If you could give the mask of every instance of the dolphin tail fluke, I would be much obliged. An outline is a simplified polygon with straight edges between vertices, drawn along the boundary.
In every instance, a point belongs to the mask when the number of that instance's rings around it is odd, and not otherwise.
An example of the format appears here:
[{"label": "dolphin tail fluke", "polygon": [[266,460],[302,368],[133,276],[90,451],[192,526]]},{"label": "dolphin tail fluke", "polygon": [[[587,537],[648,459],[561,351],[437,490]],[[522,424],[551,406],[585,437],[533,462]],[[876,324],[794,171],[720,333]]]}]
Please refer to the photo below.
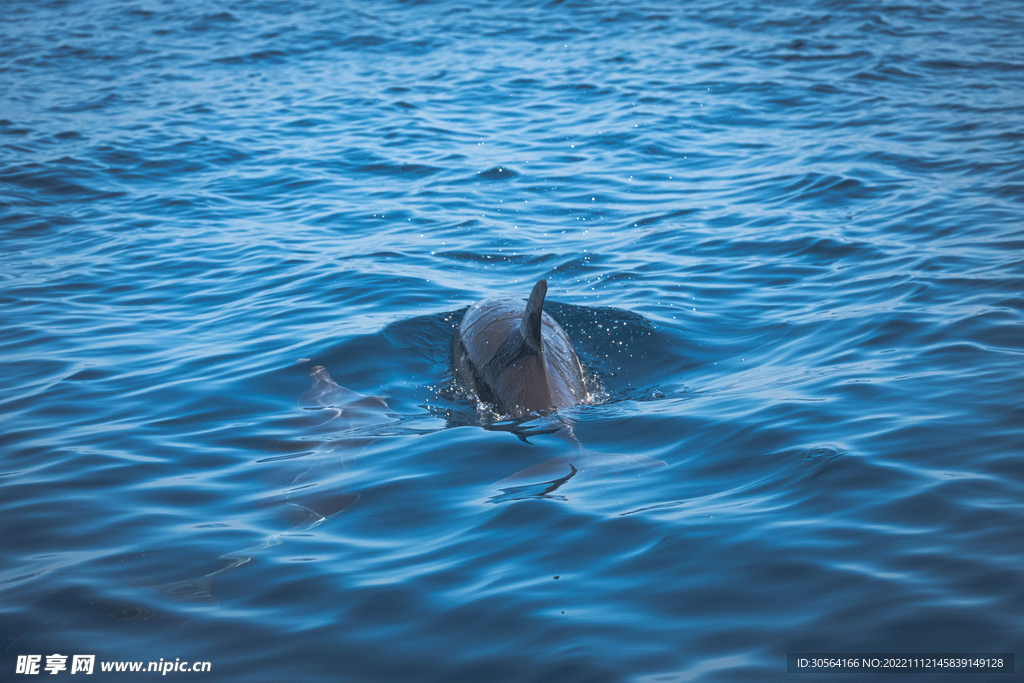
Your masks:
[{"label": "dolphin tail fluke", "polygon": [[539,356],[542,352],[542,343],[541,338],[543,305],[547,289],[546,280],[542,279],[537,282],[532,291],[526,306],[520,327],[523,339],[533,352]]}]

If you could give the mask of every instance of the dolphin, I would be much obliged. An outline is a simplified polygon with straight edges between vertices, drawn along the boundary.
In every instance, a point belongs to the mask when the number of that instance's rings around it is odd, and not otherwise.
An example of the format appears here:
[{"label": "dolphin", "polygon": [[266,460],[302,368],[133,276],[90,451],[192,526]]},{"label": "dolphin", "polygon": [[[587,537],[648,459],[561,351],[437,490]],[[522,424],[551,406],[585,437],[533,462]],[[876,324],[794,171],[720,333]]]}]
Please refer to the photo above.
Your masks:
[{"label": "dolphin", "polygon": [[382,412],[389,407],[382,396],[366,396],[337,384],[323,366],[318,365],[311,368],[309,376],[311,388],[300,397],[300,404],[309,408],[328,408],[334,411],[333,417],[345,416],[347,422],[351,424],[358,421],[380,422]]},{"label": "dolphin", "polygon": [[528,300],[502,297],[485,299],[471,306],[453,336],[453,357],[455,368],[464,386],[481,402],[492,404],[498,413],[517,418],[535,411],[556,410],[591,401],[585,385],[582,367],[569,337],[556,320],[542,309],[547,290],[547,281],[541,278],[534,286]]},{"label": "dolphin", "polygon": [[[482,300],[469,308],[453,337],[453,362],[461,382],[479,401],[494,405],[497,412],[513,418],[520,418],[536,411],[552,411],[590,402],[581,364],[568,336],[555,319],[542,310],[548,283],[542,278],[534,285],[528,300],[501,297]],[[514,500],[523,497],[548,497],[576,475],[619,475],[624,471],[665,466],[665,462],[642,456],[596,452],[583,446],[576,437],[571,421],[563,417],[558,419],[561,428],[554,430],[573,447],[562,455],[524,469],[493,485],[504,492],[491,501]]]},{"label": "dolphin", "polygon": [[[459,380],[473,398],[491,405],[498,415],[516,420],[537,413],[546,413],[593,401],[584,381],[583,368],[567,332],[543,308],[548,286],[543,278],[535,284],[527,300],[509,297],[486,298],[470,306],[452,337],[452,361]],[[495,484],[504,493],[493,500],[550,495],[575,476],[618,475],[623,471],[665,466],[664,462],[649,457],[597,452],[583,446],[577,438],[570,417],[555,415],[556,428],[534,433],[554,433],[571,446],[559,456],[529,467]],[[382,397],[361,395],[336,383],[321,365],[310,369],[310,389],[301,397],[303,405],[324,409],[329,418],[321,427],[358,424],[364,426],[385,422],[387,406]],[[315,525],[358,500],[358,493],[311,497],[297,478],[294,483],[299,485],[286,500],[305,524]]]}]

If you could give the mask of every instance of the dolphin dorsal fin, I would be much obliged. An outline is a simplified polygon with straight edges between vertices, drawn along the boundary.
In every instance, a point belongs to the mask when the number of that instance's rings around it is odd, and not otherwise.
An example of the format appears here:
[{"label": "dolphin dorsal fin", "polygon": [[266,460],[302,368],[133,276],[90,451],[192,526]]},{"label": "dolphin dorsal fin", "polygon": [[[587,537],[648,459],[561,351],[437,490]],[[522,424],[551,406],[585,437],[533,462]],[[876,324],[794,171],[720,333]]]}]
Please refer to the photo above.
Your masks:
[{"label": "dolphin dorsal fin", "polygon": [[547,289],[546,280],[542,279],[535,284],[528,300],[520,326],[521,333],[524,341],[531,350],[538,355],[542,355],[542,321],[543,305]]}]

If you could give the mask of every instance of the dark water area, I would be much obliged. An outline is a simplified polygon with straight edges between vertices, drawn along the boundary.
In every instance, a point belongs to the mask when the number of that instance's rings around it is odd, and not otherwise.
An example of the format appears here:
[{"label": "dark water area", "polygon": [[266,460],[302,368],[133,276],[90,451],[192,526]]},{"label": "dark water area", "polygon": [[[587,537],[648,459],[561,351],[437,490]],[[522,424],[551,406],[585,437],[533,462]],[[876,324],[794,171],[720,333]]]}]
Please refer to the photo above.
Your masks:
[{"label": "dark water area", "polygon": [[[94,680],[150,679],[155,673],[103,673],[100,661],[209,661],[211,672],[166,675],[216,681],[783,681],[788,652],[1024,652],[1024,4],[995,2],[608,3],[13,1],[2,4],[0,54],[0,680],[15,680],[18,657],[95,654]],[[525,296],[540,277],[549,281],[547,309],[572,337],[586,372],[592,403],[512,422],[480,409],[454,378],[450,335],[469,304],[491,295]],[[388,408],[357,410],[301,399],[318,364],[349,390],[384,398]],[[884,679],[1017,681],[1021,676],[939,671]],[[548,461],[551,476],[513,475]]]}]

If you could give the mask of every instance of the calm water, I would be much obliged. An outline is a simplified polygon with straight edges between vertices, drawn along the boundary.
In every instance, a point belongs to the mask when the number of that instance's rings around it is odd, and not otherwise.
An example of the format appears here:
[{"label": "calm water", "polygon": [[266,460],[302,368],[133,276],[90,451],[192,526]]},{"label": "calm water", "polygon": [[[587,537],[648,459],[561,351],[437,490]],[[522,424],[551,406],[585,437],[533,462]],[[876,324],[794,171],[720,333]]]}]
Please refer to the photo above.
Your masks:
[{"label": "calm water", "polygon": [[[1024,646],[1024,7],[1017,1],[965,2],[473,3],[45,2],[6,1],[0,23],[0,410],[3,425],[0,458],[0,678],[11,678],[17,655],[95,654],[98,660],[209,660],[211,674],[168,674],[221,681],[786,681],[786,652],[1017,652]],[[492,294],[523,296],[541,276],[550,280],[549,308],[575,341],[597,401],[519,424],[492,421],[452,381],[449,338],[467,305]],[[299,403],[314,364],[359,393],[387,396],[388,410],[355,416]],[[561,436],[571,429],[587,450],[570,480],[497,483],[525,468],[574,452]],[[155,674],[102,674],[91,680],[151,679]],[[954,673],[911,676],[914,680],[970,680]]]}]

